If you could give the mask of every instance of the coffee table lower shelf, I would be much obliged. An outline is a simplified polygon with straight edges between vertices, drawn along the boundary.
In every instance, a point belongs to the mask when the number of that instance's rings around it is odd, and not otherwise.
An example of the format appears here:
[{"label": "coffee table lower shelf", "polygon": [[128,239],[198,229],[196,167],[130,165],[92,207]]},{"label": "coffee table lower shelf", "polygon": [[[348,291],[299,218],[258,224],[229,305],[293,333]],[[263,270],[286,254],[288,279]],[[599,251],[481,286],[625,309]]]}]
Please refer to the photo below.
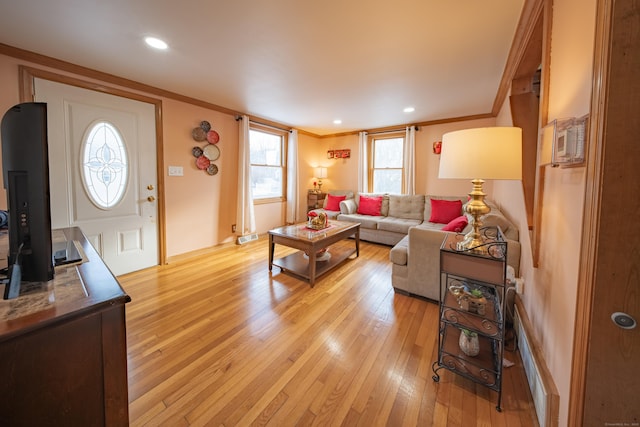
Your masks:
[{"label": "coffee table lower shelf", "polygon": [[328,250],[330,257],[328,261],[316,261],[315,277],[311,277],[309,262],[308,257],[305,256],[303,251],[299,251],[284,257],[274,260],[273,265],[278,267],[284,271],[307,280],[313,284],[316,278],[337,266],[352,255],[356,253],[355,247],[348,247],[344,243],[330,246]]}]

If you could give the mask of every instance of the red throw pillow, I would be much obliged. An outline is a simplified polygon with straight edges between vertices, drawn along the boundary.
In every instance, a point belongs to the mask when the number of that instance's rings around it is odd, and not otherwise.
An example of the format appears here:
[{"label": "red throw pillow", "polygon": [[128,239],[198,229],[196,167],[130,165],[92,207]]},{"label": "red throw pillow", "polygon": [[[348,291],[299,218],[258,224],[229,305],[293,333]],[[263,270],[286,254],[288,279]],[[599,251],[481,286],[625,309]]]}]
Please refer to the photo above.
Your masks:
[{"label": "red throw pillow", "polygon": [[383,196],[360,196],[359,201],[357,212],[359,214],[367,215],[380,216]]},{"label": "red throw pillow", "polygon": [[326,206],[325,204],[325,209],[331,211],[339,211],[340,209],[340,205],[339,207],[340,202],[346,199],[346,195],[338,196],[336,196],[329,194],[327,196]]},{"label": "red throw pillow", "polygon": [[467,226],[468,222],[467,216],[463,215],[456,218],[449,222],[446,226],[441,229],[444,231],[452,231],[458,233],[462,232],[462,231]]},{"label": "red throw pillow", "polygon": [[431,216],[428,222],[447,224],[454,219],[460,216],[462,212],[462,203],[460,200],[448,201],[450,200],[431,199]]}]

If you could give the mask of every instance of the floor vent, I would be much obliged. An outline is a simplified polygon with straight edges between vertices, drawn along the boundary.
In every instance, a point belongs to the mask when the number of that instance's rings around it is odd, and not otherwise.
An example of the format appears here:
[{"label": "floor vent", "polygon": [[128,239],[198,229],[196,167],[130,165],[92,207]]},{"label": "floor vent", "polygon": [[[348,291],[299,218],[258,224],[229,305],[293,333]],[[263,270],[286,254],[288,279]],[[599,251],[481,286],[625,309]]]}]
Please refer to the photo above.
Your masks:
[{"label": "floor vent", "polygon": [[531,335],[531,326],[527,316],[520,304],[515,304],[514,326],[518,339],[518,346],[534,403],[539,425],[544,427],[549,426],[557,426],[559,421],[559,398],[557,390],[540,352],[538,345]]},{"label": "floor vent", "polygon": [[258,235],[254,233],[245,235],[241,236],[238,236],[236,243],[240,245],[251,242],[252,241],[258,240]]}]

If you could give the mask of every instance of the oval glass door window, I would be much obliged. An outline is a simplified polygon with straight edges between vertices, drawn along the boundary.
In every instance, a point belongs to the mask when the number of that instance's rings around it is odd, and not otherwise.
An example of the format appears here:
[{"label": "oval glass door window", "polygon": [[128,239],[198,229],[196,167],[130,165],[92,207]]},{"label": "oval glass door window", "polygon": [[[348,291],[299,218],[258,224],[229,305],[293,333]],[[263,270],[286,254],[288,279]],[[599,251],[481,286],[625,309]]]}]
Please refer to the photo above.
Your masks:
[{"label": "oval glass door window", "polygon": [[98,207],[102,209],[109,209],[115,206],[122,198],[127,187],[128,175],[128,161],[126,149],[122,136],[115,126],[108,122],[102,121],[93,124],[88,130],[82,145],[81,161],[82,181],[91,201]]}]

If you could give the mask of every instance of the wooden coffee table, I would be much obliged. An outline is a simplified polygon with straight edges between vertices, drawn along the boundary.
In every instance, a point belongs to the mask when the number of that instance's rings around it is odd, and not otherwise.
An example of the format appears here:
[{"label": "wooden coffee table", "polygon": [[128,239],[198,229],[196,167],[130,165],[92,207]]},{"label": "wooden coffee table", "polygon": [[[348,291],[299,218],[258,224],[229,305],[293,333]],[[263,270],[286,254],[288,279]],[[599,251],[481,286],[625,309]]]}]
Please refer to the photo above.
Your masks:
[{"label": "wooden coffee table", "polygon": [[[316,277],[332,269],[354,253],[359,257],[359,223],[355,223],[332,220],[327,228],[320,230],[307,229],[306,223],[280,227],[269,231],[269,271],[272,271],[273,264],[279,267],[282,271],[289,272],[297,276],[307,279],[313,287]],[[275,243],[301,250],[293,254],[274,260]],[[330,245],[347,238],[354,236],[355,248],[336,247],[331,250]],[[317,252],[328,247],[329,256],[322,256],[317,260]]]}]

